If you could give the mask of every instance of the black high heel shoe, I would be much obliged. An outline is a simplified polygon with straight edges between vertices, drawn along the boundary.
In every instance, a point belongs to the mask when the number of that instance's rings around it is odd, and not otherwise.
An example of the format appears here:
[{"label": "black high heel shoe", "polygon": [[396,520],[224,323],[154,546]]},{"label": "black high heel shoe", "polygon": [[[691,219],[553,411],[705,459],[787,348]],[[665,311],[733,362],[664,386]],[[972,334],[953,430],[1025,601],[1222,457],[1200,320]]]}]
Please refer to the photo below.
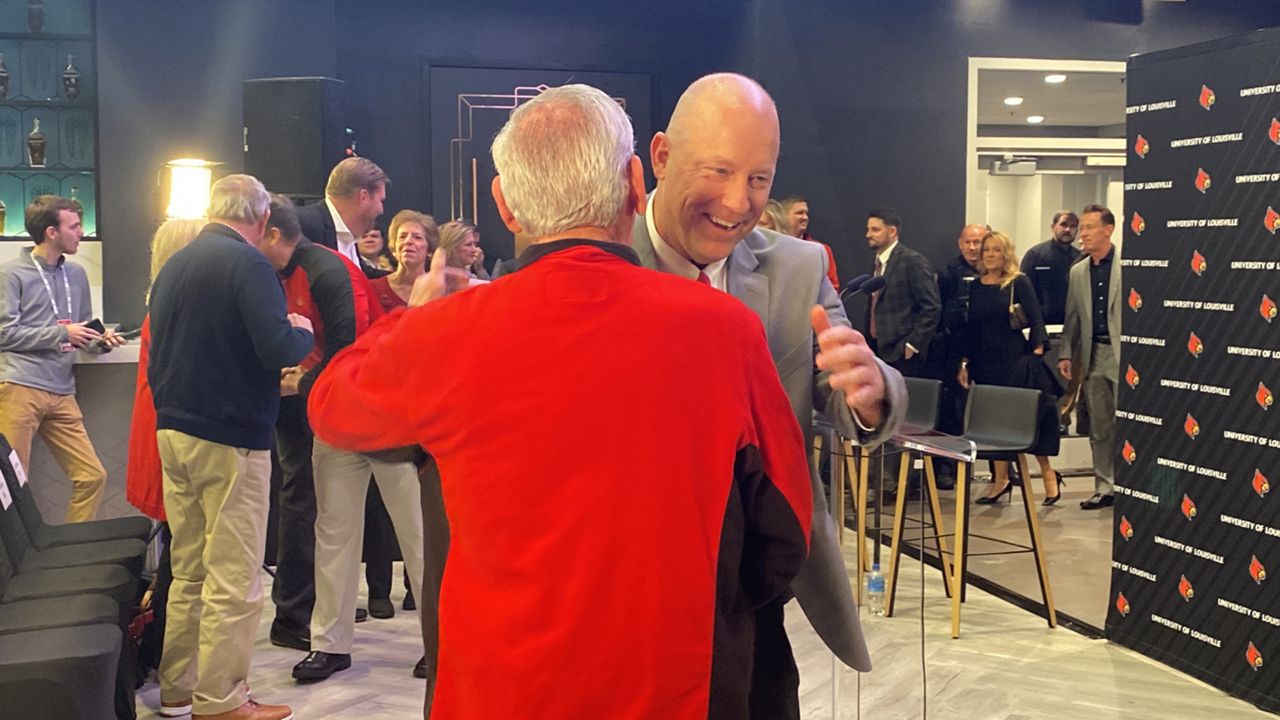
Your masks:
[{"label": "black high heel shoe", "polygon": [[1010,503],[1012,502],[1012,492],[1014,484],[1010,479],[1004,490],[993,496],[986,496],[976,500],[974,504],[987,505],[997,504],[1003,496],[1008,495]]},{"label": "black high heel shoe", "polygon": [[1044,506],[1051,506],[1056,504],[1062,496],[1062,490],[1065,486],[1065,482],[1059,473],[1057,476],[1058,493],[1053,496],[1047,496],[1043,499],[1042,504]]}]

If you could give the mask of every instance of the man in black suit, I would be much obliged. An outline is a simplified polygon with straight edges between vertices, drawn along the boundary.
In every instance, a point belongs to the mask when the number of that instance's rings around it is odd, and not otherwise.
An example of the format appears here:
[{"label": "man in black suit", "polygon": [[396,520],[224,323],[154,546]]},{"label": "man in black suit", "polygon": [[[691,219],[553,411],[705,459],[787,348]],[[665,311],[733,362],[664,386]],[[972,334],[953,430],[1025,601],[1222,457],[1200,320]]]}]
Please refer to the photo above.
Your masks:
[{"label": "man in black suit", "polygon": [[382,214],[389,178],[377,164],[364,157],[350,157],[337,164],[331,172],[325,191],[325,201],[299,209],[297,215],[304,235],[312,242],[332,248],[366,271],[366,276],[375,277],[386,273],[372,266],[359,255],[358,239],[372,227],[377,218]]},{"label": "man in black suit", "polygon": [[869,245],[876,254],[874,272],[875,276],[883,276],[886,284],[883,290],[873,294],[868,306],[868,334],[871,346],[880,358],[905,375],[918,377],[926,375],[926,355],[939,323],[941,306],[938,286],[931,265],[924,256],[899,243],[901,220],[897,212],[889,207],[871,211],[868,216],[866,237]]},{"label": "man in black suit", "polygon": [[[281,398],[275,433],[277,455],[282,477],[278,495],[279,539],[272,599],[277,611],[269,634],[272,644],[306,651],[310,649],[309,627],[315,599],[314,532],[317,510],[312,469],[313,438],[306,416],[306,405],[299,394]],[[296,214],[304,235],[313,242],[335,250],[361,268],[367,277],[372,278],[387,274],[363,260],[358,251],[358,239],[371,228],[382,211],[389,178],[379,166],[367,158],[350,157],[337,164],[329,175],[324,202],[298,209]],[[359,609],[356,621],[363,619]]]}]

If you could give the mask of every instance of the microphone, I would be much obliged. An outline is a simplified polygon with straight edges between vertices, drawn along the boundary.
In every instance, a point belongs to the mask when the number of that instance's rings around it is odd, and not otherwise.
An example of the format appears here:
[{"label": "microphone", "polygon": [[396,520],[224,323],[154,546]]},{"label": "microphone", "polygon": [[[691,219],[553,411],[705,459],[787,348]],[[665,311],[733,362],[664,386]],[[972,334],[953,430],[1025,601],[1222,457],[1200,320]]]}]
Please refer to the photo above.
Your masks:
[{"label": "microphone", "polygon": [[856,294],[866,282],[873,278],[868,274],[862,274],[847,283],[843,290],[840,291],[839,296],[842,300],[851,294]]},{"label": "microphone", "polygon": [[883,289],[887,284],[883,276],[878,277],[874,277],[862,284],[860,288],[853,293],[855,295],[860,293],[864,293],[868,295],[873,294]]}]

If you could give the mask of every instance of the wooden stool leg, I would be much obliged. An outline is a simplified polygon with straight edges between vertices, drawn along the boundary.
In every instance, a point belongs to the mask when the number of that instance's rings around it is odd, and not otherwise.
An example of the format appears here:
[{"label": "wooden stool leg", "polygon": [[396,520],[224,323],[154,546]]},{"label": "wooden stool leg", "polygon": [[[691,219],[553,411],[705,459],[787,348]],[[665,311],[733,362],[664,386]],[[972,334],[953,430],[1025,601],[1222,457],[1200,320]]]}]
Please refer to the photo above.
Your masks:
[{"label": "wooden stool leg", "polygon": [[846,467],[852,478],[852,485],[855,496],[855,506],[857,531],[855,540],[857,559],[855,577],[855,598],[860,607],[863,601],[864,575],[871,567],[865,563],[866,538],[866,492],[867,474],[866,451],[859,447],[856,452],[852,442],[845,440],[844,447]]},{"label": "wooden stool leg", "polygon": [[831,479],[831,509],[836,522],[838,542],[842,545],[845,533],[845,506],[844,501],[846,478],[845,466],[835,454],[836,450],[833,442],[831,449],[830,465],[833,477]]},{"label": "wooden stool leg", "polygon": [[[929,507],[934,530],[933,534],[940,562],[940,568],[944,583],[945,595],[950,598],[952,576],[951,563],[944,535],[943,515],[941,511],[932,457],[924,454],[923,459],[929,497]],[[922,528],[921,546],[922,560],[923,562],[924,533]]]},{"label": "wooden stool leg", "polygon": [[1056,611],[1053,601],[1045,553],[1040,531],[1038,515],[1034,505],[1035,499],[1025,455],[1018,454],[1018,464],[1022,480],[1023,500],[1033,552],[1035,560],[1049,627],[1053,629],[1056,625]]},{"label": "wooden stool leg", "polygon": [[905,526],[908,477],[911,460],[911,452],[904,449],[900,454],[900,463],[894,519],[891,539],[890,562],[887,591],[885,597],[885,616],[892,616],[894,600],[896,595],[896,585],[901,553],[901,541]]},{"label": "wooden stool leg", "polygon": [[955,522],[956,531],[955,540],[955,558],[953,564],[951,632],[953,639],[958,638],[960,633],[961,607],[965,582],[966,560],[966,547],[968,523],[968,506],[969,464],[960,462],[957,468]]}]

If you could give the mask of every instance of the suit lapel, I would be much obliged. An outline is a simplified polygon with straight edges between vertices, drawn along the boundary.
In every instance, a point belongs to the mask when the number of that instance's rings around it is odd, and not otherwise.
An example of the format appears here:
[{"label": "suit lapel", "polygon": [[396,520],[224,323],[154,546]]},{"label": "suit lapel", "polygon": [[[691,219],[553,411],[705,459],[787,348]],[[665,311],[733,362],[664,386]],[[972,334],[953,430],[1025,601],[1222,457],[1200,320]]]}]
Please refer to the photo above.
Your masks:
[{"label": "suit lapel", "polygon": [[637,215],[633,224],[632,248],[637,254],[642,265],[647,268],[656,269],[657,265],[652,242],[647,229],[647,223],[645,215]]},{"label": "suit lapel", "polygon": [[727,285],[729,294],[743,302],[759,316],[767,331],[769,315],[769,282],[765,275],[757,272],[759,263],[753,251],[748,247],[748,243],[755,235],[755,230],[736,245],[728,260],[728,271]]}]

